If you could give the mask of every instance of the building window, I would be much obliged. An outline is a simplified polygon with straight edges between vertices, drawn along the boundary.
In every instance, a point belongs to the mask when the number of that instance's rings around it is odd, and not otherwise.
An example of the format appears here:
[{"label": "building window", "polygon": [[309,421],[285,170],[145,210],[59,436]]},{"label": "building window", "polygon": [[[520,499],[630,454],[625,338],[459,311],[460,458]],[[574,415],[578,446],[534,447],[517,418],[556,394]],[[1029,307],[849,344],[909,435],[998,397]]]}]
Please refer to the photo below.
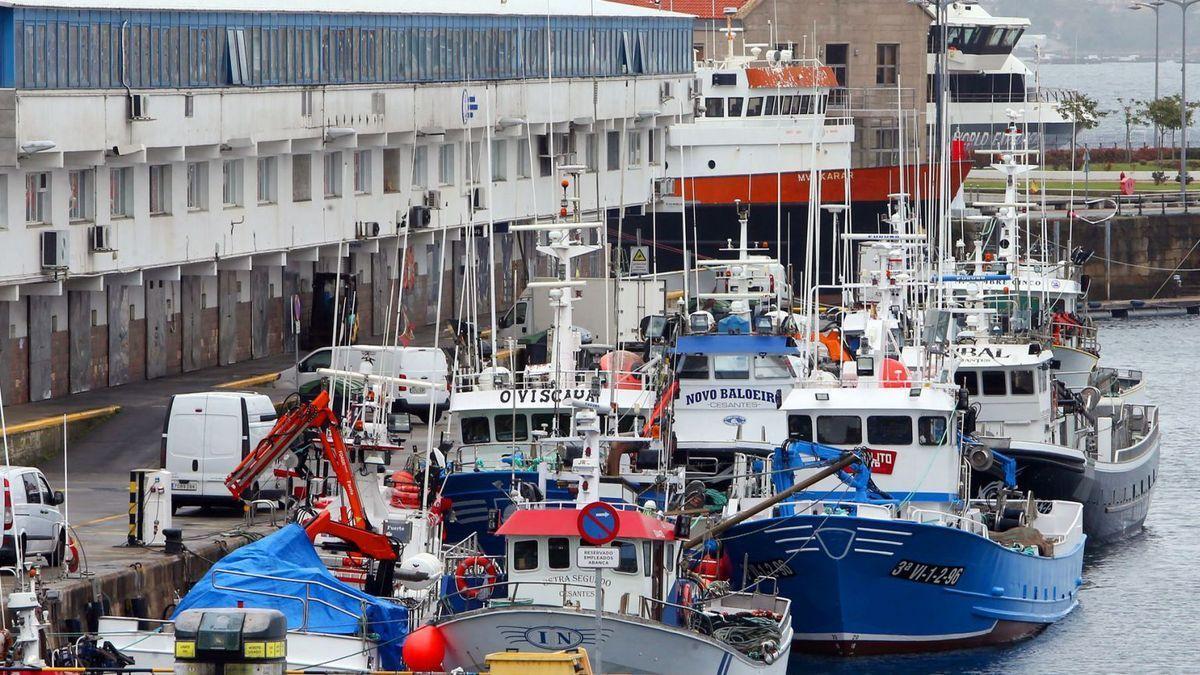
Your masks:
[{"label": "building window", "polygon": [[532,174],[531,169],[531,146],[528,138],[519,138],[517,146],[517,161],[518,167],[517,174],[518,178],[530,178]]},{"label": "building window", "polygon": [[467,165],[466,169],[468,182],[472,184],[478,184],[482,182],[482,177],[480,171],[482,147],[478,140],[467,145],[468,152]]},{"label": "building window", "polygon": [[292,201],[301,202],[311,200],[311,189],[312,185],[311,172],[311,154],[292,155]]},{"label": "building window", "polygon": [[428,184],[428,150],[427,146],[416,146],[414,150],[412,186],[418,188],[425,188]]},{"label": "building window", "polygon": [[243,159],[230,159],[224,161],[222,165],[222,195],[223,205],[227,207],[237,207],[243,205]]},{"label": "building window", "polygon": [[875,142],[875,158],[876,166],[891,166],[899,163],[899,133],[897,128],[878,128],[874,130]]},{"label": "building window", "polygon": [[257,201],[261,204],[272,204],[277,202],[277,157],[264,157],[257,160]]},{"label": "building window", "polygon": [[537,150],[540,176],[545,177],[550,176],[552,172],[553,162],[553,152],[551,148],[551,137],[544,134],[537,136]]},{"label": "building window", "polygon": [[844,43],[837,43],[825,45],[825,63],[834,73],[838,88],[831,92],[831,102],[837,105],[845,104],[846,98],[846,89],[848,82],[849,45]]},{"label": "building window", "polygon": [[507,150],[508,144],[507,140],[501,139],[492,140],[491,147],[491,156],[490,161],[492,181],[499,182],[507,180]]},{"label": "building window", "polygon": [[642,137],[640,131],[630,131],[627,136],[628,150],[628,164],[630,168],[642,166]]},{"label": "building window", "polygon": [[164,215],[171,213],[171,174],[169,165],[156,165],[149,167],[149,211],[151,215]]},{"label": "building window", "polygon": [[606,152],[607,160],[606,164],[609,171],[617,171],[621,169],[620,160],[621,153],[620,150],[620,132],[616,131],[610,131],[606,133]]},{"label": "building window", "polygon": [[94,199],[95,195],[94,178],[94,170],[74,170],[68,173],[70,190],[69,203],[69,219],[74,222],[92,220],[94,213]]},{"label": "building window", "polygon": [[384,193],[395,193],[400,191],[401,173],[400,167],[401,159],[401,151],[398,149],[385,149],[383,152],[384,174]]},{"label": "building window", "polygon": [[647,149],[647,156],[649,164],[654,165],[658,164],[659,156],[658,148],[659,144],[659,132],[655,129],[648,130]]},{"label": "building window", "polygon": [[899,44],[877,44],[876,77],[876,84],[883,85],[897,85],[898,51]]},{"label": "building window", "polygon": [[110,213],[113,218],[129,217],[133,216],[133,194],[132,167],[110,169]]},{"label": "building window", "polygon": [[50,172],[35,172],[26,175],[26,211],[25,222],[30,223],[43,223],[48,222],[50,213],[49,209],[50,205],[51,188],[50,183]]},{"label": "building window", "polygon": [[371,164],[372,158],[370,150],[361,150],[354,153],[354,190],[356,194],[370,194],[371,190]]},{"label": "building window", "polygon": [[342,163],[341,152],[334,152],[326,153],[323,158],[323,193],[326,198],[339,198],[342,194]]},{"label": "building window", "polygon": [[440,145],[439,152],[439,185],[450,185],[454,183],[455,177],[455,168],[454,164],[455,158],[455,145],[448,143]]},{"label": "building window", "polygon": [[208,185],[208,165],[204,162],[192,162],[187,164],[187,208],[191,211],[202,211],[207,207]]},{"label": "building window", "polygon": [[585,138],[585,165],[588,172],[594,172],[598,170],[598,153],[599,137],[597,133],[588,133]]}]

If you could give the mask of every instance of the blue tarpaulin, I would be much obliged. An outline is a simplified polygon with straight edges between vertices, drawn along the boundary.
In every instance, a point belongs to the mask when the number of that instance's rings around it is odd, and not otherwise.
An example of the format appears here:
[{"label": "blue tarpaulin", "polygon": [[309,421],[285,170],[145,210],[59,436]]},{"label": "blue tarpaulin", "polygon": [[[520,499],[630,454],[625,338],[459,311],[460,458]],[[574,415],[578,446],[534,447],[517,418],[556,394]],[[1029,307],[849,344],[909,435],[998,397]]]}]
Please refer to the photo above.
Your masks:
[{"label": "blue tarpaulin", "polygon": [[684,354],[798,354],[799,350],[788,336],[762,335],[694,335],[679,337],[674,351]]},{"label": "blue tarpaulin", "polygon": [[[360,633],[364,616],[368,632],[377,634],[382,669],[397,670],[402,669],[401,648],[408,629],[408,613],[406,608],[365,593],[336,579],[318,557],[304,530],[299,525],[291,524],[268,536],[234,551],[216,563],[179,603],[175,616],[186,610],[236,607],[239,601],[247,608],[279,609],[286,617],[289,629],[343,635]],[[308,598],[306,615],[304,600]],[[329,654],[331,660],[340,655]]]}]

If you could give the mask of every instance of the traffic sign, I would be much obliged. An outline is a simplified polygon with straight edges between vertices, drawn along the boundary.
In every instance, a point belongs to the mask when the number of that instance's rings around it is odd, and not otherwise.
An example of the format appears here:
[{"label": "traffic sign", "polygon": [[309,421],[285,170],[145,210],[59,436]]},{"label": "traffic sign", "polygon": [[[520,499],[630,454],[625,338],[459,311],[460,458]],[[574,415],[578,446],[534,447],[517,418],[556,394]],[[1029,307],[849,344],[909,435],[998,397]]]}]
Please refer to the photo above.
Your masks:
[{"label": "traffic sign", "polygon": [[608,546],[579,546],[577,550],[577,567],[584,569],[598,569],[602,568],[615,569],[619,566],[619,559],[620,549]]},{"label": "traffic sign", "polygon": [[630,250],[629,275],[644,275],[650,273],[650,246],[632,246]]},{"label": "traffic sign", "polygon": [[581,537],[585,542],[594,546],[605,546],[616,538],[619,528],[618,512],[615,508],[604,502],[592,502],[581,509],[577,521],[578,529]]}]

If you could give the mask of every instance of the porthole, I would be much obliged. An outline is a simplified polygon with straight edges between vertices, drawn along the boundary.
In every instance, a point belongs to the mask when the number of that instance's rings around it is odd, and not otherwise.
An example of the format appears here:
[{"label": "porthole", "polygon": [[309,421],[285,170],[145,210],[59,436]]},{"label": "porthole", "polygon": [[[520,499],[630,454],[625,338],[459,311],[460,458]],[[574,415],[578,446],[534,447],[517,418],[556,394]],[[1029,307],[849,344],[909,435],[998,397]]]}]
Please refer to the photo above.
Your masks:
[{"label": "porthole", "polygon": [[707,164],[709,169],[715,169],[716,165],[715,161],[713,160],[709,160]]}]

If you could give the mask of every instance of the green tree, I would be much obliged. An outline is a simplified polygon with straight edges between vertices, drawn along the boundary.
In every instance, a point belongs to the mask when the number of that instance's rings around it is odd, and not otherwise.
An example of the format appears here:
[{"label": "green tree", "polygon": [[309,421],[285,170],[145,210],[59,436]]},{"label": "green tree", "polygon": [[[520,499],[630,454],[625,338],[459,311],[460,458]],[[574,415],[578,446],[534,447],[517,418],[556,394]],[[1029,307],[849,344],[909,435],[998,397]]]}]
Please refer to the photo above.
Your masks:
[{"label": "green tree", "polygon": [[1134,99],[1126,99],[1118,97],[1119,110],[1117,112],[1122,115],[1125,126],[1125,138],[1126,162],[1132,163],[1131,135],[1133,125],[1145,123],[1146,119],[1142,113],[1145,106],[1145,102]]},{"label": "green tree", "polygon": [[[1159,138],[1155,140],[1160,147],[1164,144],[1165,136],[1168,131],[1172,134],[1172,148],[1175,144],[1175,133],[1181,129],[1181,96],[1177,94],[1149,101],[1142,102],[1141,116],[1148,122],[1157,125],[1159,132]],[[1190,128],[1196,110],[1200,103],[1189,102],[1187,112],[1187,122]]]},{"label": "green tree", "polygon": [[1060,100],[1057,106],[1058,111],[1067,118],[1074,121],[1074,133],[1071,138],[1071,152],[1072,164],[1074,166],[1077,137],[1080,132],[1095,128],[1099,125],[1101,119],[1107,116],[1110,112],[1099,109],[1099,101],[1083,93],[1073,91]]}]

